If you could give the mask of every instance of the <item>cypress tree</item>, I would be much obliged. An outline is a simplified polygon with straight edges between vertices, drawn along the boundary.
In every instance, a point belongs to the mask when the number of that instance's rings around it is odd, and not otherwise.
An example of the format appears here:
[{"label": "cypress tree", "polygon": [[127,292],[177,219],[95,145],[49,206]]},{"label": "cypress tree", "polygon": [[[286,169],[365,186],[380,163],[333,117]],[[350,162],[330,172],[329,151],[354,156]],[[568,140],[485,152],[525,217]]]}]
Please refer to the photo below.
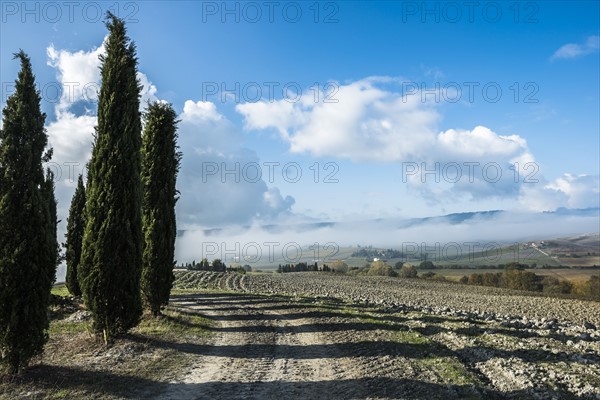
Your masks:
[{"label": "cypress tree", "polygon": [[16,90],[8,99],[3,112],[3,127],[0,133],[0,360],[3,367],[11,374],[18,373],[24,369],[32,357],[41,353],[48,336],[47,331],[49,324],[47,313],[51,288],[54,282],[58,257],[58,246],[56,234],[56,201],[54,195],[53,175],[49,170],[45,176],[42,163],[51,160],[52,150],[44,152],[47,145],[47,137],[44,125],[46,115],[40,111],[40,96],[35,87],[35,80],[29,58],[22,50],[14,56],[20,60],[21,68],[16,81]]},{"label": "cypress tree", "polygon": [[83,236],[86,221],[85,214],[86,195],[82,175],[79,175],[77,186],[71,202],[67,223],[66,244],[66,263],[67,267],[66,276],[66,285],[70,293],[75,296],[81,296],[81,290],[78,279],[78,268],[80,261]]},{"label": "cypress tree", "polygon": [[[49,296],[56,279],[56,269],[58,265],[63,259],[60,253],[60,246],[58,241],[57,228],[58,223],[57,214],[57,201],[55,195],[54,174],[49,167],[46,171],[46,177],[44,185],[42,186],[44,199],[47,209],[47,222],[45,225],[49,227],[45,230],[46,242],[45,251],[47,255],[48,263],[48,278],[47,282],[49,285],[47,291]],[[49,149],[44,156],[42,162],[48,162],[51,160],[53,149]]]},{"label": "cypress tree", "polygon": [[175,263],[174,256],[174,250],[176,235],[176,227],[175,206],[177,199],[176,181],[181,155],[177,150],[176,114],[171,105],[156,102],[150,104],[145,115],[145,126],[142,147],[142,170],[141,177],[143,190],[142,213],[144,240],[142,280],[142,292],[144,300],[147,306],[155,316],[160,314],[161,307],[167,305],[174,280],[173,268]]},{"label": "cypress tree", "polygon": [[127,331],[138,323],[142,313],[140,285],[142,258],[141,197],[140,166],[141,126],[139,107],[141,85],[137,79],[137,62],[135,45],[127,36],[124,21],[108,12],[106,22],[109,33],[105,46],[106,54],[101,56],[101,87],[98,100],[98,123],[88,171],[86,214],[87,221],[84,233],[79,272],[80,282],[85,304],[92,314],[94,331],[103,335],[105,344],[115,335]]}]

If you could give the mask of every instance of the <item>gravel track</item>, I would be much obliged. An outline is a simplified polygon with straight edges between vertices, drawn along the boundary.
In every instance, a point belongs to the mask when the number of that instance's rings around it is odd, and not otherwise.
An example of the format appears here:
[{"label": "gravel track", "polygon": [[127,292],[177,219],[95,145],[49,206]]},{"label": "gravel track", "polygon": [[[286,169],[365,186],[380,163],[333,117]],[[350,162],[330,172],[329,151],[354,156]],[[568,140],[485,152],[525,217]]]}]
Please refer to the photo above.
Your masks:
[{"label": "gravel track", "polygon": [[[284,381],[290,377],[302,377],[304,381],[332,378],[327,360],[330,355],[325,352],[315,352],[310,359],[298,359],[286,356],[285,351],[290,348],[299,348],[320,343],[321,339],[317,333],[303,333],[299,327],[308,322],[303,319],[287,320],[283,314],[260,307],[264,304],[272,304],[269,300],[257,303],[255,298],[207,295],[186,304],[176,303],[176,307],[184,307],[191,311],[202,312],[206,317],[214,319],[218,325],[215,329],[219,332],[204,354],[200,355],[196,363],[182,382],[171,387],[166,393],[162,393],[160,398],[167,399],[224,398],[246,399],[251,398],[270,398],[284,388],[287,395],[317,398],[318,394],[306,390],[296,391],[292,383]],[[243,308],[235,308],[241,304],[245,304]],[[210,309],[201,307],[210,304]],[[228,278],[225,283],[233,284]]]}]

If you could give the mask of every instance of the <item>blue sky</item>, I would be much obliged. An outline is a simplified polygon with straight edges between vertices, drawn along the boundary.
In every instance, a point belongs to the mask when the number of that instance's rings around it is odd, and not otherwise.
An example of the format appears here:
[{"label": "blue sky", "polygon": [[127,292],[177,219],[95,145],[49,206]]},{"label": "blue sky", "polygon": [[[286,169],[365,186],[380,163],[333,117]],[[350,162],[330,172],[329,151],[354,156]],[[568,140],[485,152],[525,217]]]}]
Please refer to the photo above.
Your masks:
[{"label": "blue sky", "polygon": [[[1,55],[2,106],[19,69],[11,54],[22,48],[31,56],[38,83],[48,89],[43,104],[56,163],[65,168],[64,162],[86,162],[96,106],[75,90],[74,97],[66,96],[65,82],[86,84],[98,79],[96,59],[107,30],[98,14],[110,9],[126,20],[130,37],[136,42],[146,99],[170,101],[180,115],[180,142],[184,156],[180,181],[179,225],[188,230],[263,223],[290,224],[314,220],[357,221],[375,218],[405,218],[494,209],[528,212],[551,211],[559,207],[575,208],[598,207],[600,155],[599,96],[599,60],[600,10],[598,1],[478,2],[472,8],[464,2],[278,2],[272,11],[268,2],[149,1],[145,2],[2,2]],[[231,176],[201,175],[204,167],[224,162],[244,166],[259,164],[264,176],[257,182],[235,182]],[[440,183],[431,175],[403,174],[403,166],[462,168],[463,177],[457,183],[440,172]],[[465,163],[499,166],[503,178],[495,180],[474,169],[474,182],[467,180]],[[74,185],[64,176],[57,186],[61,212],[66,211]],[[303,174],[297,183],[282,175],[280,165],[296,162]],[[302,90],[297,102],[281,93],[284,85]],[[235,89],[237,84],[241,90],[224,98],[209,88]],[[267,181],[265,163],[277,163],[273,182]],[[326,174],[333,172],[337,183],[322,182]],[[267,83],[275,85],[274,98],[270,100]],[[528,168],[513,176],[515,163]],[[315,102],[315,82],[323,92]],[[63,97],[57,98],[53,89],[62,88]],[[314,178],[315,168],[321,170],[317,183]],[[337,103],[323,102],[326,95]]]}]

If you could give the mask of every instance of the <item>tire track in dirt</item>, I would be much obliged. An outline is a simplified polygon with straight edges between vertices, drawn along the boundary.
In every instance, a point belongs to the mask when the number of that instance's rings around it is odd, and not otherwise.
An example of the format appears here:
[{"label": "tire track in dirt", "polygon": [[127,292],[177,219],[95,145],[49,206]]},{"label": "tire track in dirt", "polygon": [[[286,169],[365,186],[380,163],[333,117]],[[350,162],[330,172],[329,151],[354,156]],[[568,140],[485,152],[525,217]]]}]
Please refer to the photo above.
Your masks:
[{"label": "tire track in dirt", "polygon": [[[311,347],[328,341],[318,332],[301,330],[303,326],[314,325],[315,321],[305,318],[287,319],[285,313],[268,308],[279,304],[270,300],[246,296],[229,296],[207,295],[196,301],[184,301],[172,305],[192,311],[199,308],[204,316],[214,320],[216,333],[211,343],[207,345],[205,354],[199,354],[185,377],[180,381],[171,383],[165,393],[161,393],[158,398],[171,399],[225,398],[229,399],[274,398],[284,392],[286,398],[323,398],[323,393],[311,391],[305,382],[333,380],[340,377],[339,371],[347,371],[350,367],[337,353],[335,347]],[[307,352],[303,355],[298,354],[304,347]],[[289,349],[295,349],[290,355]],[[242,282],[236,282],[237,287]]]}]

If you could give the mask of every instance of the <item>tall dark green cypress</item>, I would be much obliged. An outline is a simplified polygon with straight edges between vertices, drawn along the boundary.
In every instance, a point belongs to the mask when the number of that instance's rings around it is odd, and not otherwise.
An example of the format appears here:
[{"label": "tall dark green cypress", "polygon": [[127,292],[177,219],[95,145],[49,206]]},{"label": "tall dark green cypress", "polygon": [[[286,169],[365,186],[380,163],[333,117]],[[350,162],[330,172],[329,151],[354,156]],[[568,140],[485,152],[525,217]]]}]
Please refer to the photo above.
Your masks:
[{"label": "tall dark green cypress", "polygon": [[154,315],[159,315],[162,307],[168,304],[174,278],[173,270],[175,262],[174,257],[174,251],[176,235],[176,227],[175,206],[177,199],[176,181],[180,162],[181,155],[177,150],[177,141],[176,114],[171,105],[156,102],[150,104],[145,115],[145,126],[142,147],[142,185],[143,189],[142,214],[144,240],[142,282],[142,292],[145,303]]},{"label": "tall dark green cypress", "polygon": [[86,216],[87,220],[85,229],[79,270],[81,287],[85,304],[92,313],[94,330],[103,335],[106,344],[114,335],[128,331],[139,322],[142,312],[140,285],[142,258],[141,193],[140,170],[141,122],[139,108],[141,86],[137,79],[137,62],[135,45],[127,36],[124,21],[108,12],[106,22],[109,33],[105,46],[106,54],[101,57],[101,86],[98,102],[98,122],[91,160],[88,165]]},{"label": "tall dark green cypress", "polygon": [[58,246],[56,234],[56,201],[54,195],[53,175],[49,170],[45,176],[42,163],[51,160],[52,150],[45,152],[47,137],[44,125],[46,115],[40,110],[40,96],[35,87],[35,80],[29,58],[22,50],[14,56],[20,60],[21,66],[14,94],[10,96],[3,111],[3,127],[0,132],[0,359],[3,369],[13,374],[21,371],[27,366],[30,359],[41,352],[48,337],[47,331],[49,324],[47,313],[51,288],[55,279],[56,268],[58,261]]},{"label": "tall dark green cypress", "polygon": [[78,183],[71,202],[67,223],[66,244],[66,263],[67,267],[66,276],[66,285],[70,293],[75,296],[81,296],[81,290],[78,278],[78,270],[80,262],[83,237],[86,222],[85,213],[86,195],[82,175],[79,174]]},{"label": "tall dark green cypress", "polygon": [[[43,194],[47,208],[48,216],[45,232],[46,242],[45,250],[48,261],[48,282],[49,284],[47,293],[49,294],[56,280],[56,269],[59,263],[62,261],[58,239],[57,230],[58,223],[57,214],[57,201],[55,195],[54,173],[48,168],[46,171],[46,178],[43,187]],[[43,162],[48,162],[51,160],[53,149],[49,149],[43,157]]]}]

